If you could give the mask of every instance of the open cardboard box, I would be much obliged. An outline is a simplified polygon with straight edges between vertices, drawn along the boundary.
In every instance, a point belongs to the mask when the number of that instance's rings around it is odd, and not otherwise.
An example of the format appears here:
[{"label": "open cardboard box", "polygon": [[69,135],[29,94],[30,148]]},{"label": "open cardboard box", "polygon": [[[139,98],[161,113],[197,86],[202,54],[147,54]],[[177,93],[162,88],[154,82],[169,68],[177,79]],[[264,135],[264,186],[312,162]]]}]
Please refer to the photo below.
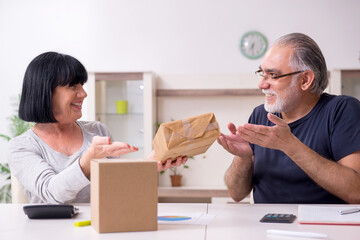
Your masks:
[{"label": "open cardboard box", "polygon": [[219,126],[213,113],[207,113],[200,115],[191,117],[186,119],[173,121],[161,124],[153,141],[153,145],[157,159],[163,162],[170,158],[174,160],[179,156],[194,156],[206,152],[207,150],[220,135],[220,131]]}]

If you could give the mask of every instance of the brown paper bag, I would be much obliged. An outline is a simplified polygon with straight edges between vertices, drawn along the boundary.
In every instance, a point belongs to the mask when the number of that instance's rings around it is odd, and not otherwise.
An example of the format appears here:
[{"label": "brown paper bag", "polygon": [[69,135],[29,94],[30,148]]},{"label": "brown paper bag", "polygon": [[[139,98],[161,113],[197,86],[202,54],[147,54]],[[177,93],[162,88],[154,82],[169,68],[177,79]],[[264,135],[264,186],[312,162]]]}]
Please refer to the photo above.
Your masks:
[{"label": "brown paper bag", "polygon": [[191,117],[186,119],[173,121],[161,124],[153,141],[153,146],[158,160],[164,162],[168,159],[175,159],[179,156],[194,156],[205,152],[220,135],[220,130],[213,112]]}]

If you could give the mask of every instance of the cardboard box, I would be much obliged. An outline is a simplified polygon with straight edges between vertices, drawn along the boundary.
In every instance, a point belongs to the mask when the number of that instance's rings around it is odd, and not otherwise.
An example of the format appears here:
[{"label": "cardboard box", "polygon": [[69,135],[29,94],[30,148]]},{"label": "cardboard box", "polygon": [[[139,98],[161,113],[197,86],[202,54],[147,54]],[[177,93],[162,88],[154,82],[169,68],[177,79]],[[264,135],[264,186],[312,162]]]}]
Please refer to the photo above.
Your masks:
[{"label": "cardboard box", "polygon": [[191,117],[186,119],[173,121],[161,124],[153,141],[153,146],[158,160],[164,162],[170,158],[174,160],[179,156],[194,156],[206,152],[207,150],[220,135],[220,131],[219,126],[213,113],[207,113],[200,115]]},{"label": "cardboard box", "polygon": [[146,231],[157,230],[158,177],[157,166],[157,162],[153,160],[141,159],[95,159],[91,161],[91,225],[98,233],[113,232]]}]

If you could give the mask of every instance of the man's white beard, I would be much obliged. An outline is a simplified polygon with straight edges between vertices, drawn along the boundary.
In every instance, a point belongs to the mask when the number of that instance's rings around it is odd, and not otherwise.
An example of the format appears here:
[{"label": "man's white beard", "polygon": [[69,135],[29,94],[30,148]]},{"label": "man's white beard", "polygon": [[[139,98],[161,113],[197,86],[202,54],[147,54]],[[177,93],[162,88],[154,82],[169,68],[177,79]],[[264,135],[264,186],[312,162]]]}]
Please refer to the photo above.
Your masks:
[{"label": "man's white beard", "polygon": [[293,78],[290,86],[284,90],[283,96],[281,100],[276,92],[271,90],[267,90],[263,89],[262,92],[265,94],[272,94],[276,96],[276,98],[275,103],[271,104],[267,103],[266,99],[265,102],[264,107],[267,112],[274,113],[278,113],[287,112],[293,107],[299,96],[299,91],[296,91],[298,87],[297,82],[297,78]]}]

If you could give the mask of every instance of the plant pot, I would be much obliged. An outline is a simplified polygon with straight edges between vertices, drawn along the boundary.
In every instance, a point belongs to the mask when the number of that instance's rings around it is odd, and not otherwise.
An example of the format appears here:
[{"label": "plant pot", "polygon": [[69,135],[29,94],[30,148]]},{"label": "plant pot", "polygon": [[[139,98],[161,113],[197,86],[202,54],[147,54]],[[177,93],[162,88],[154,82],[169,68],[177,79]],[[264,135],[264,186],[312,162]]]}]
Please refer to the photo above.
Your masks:
[{"label": "plant pot", "polygon": [[181,183],[182,175],[170,175],[171,179],[171,183],[173,187],[177,187],[181,186]]}]

